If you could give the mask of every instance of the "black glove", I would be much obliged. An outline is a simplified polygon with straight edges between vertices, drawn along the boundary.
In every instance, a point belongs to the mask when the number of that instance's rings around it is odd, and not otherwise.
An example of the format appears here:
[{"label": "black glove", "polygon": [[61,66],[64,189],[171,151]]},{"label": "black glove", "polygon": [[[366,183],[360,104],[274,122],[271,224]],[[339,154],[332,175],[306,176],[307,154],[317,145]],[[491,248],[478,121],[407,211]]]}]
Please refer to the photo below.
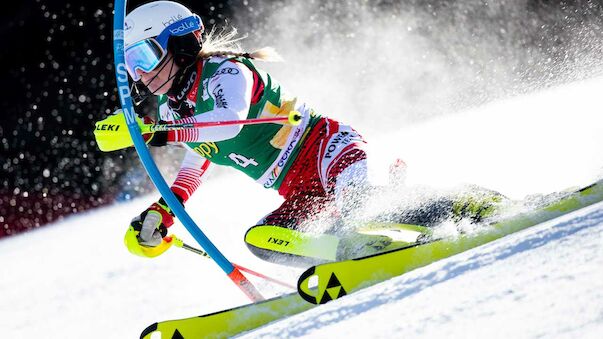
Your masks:
[{"label": "black glove", "polygon": [[[157,131],[152,133],[147,133],[143,135],[146,144],[151,145],[149,146],[159,147],[167,145],[168,137],[168,131]],[[143,122],[146,124],[152,124],[155,122],[149,117],[144,117]],[[157,124],[165,124],[165,121],[160,120]]]}]

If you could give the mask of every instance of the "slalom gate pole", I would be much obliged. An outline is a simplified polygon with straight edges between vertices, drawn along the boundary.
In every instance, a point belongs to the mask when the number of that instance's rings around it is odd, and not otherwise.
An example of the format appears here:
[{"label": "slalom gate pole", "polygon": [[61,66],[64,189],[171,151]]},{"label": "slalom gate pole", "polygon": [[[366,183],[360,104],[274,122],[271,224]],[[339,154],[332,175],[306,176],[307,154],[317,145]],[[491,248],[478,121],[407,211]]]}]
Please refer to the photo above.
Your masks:
[{"label": "slalom gate pole", "polygon": [[[267,276],[237,264],[233,262],[233,265],[241,271],[250,274],[281,286],[289,288],[293,290],[297,288],[285,282]],[[175,246],[184,249],[201,256],[206,258],[211,259],[208,253],[204,251],[191,246],[185,243],[180,239],[172,235],[167,237],[171,238]]]},{"label": "slalom gate pole", "polygon": [[200,229],[184,209],[172,192],[159,171],[142,137],[141,131],[136,120],[136,116],[132,102],[128,79],[128,73],[125,65],[124,44],[124,25],[127,0],[115,0],[114,12],[113,43],[116,78],[121,106],[125,116],[128,129],[139,157],[149,176],[160,193],[170,208],[192,236],[220,267],[235,284],[243,292],[254,302],[264,300],[264,298],[250,281],[246,279],[239,269],[232,264],[214,245]]}]

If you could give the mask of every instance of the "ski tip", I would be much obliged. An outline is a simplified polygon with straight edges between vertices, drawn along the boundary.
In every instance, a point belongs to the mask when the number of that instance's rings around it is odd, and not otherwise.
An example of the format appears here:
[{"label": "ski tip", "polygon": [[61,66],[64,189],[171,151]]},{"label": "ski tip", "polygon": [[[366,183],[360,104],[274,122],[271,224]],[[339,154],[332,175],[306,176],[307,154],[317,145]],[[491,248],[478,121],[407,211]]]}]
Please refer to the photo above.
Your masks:
[{"label": "ski tip", "polygon": [[149,339],[151,338],[151,334],[156,331],[158,327],[158,323],[154,323],[146,328],[141,334],[140,339]]}]

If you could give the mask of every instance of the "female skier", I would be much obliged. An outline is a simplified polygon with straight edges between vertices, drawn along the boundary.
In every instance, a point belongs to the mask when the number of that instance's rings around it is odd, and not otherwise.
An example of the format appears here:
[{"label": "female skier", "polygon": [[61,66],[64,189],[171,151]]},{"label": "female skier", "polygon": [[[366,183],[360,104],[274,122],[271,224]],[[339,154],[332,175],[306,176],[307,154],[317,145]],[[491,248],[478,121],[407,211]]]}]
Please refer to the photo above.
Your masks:
[{"label": "female skier", "polygon": [[[364,235],[350,232],[345,236],[335,234],[343,220],[354,219],[351,212],[362,199],[367,186],[367,158],[362,137],[349,126],[319,115],[304,103],[286,95],[276,80],[255,66],[252,60],[267,60],[277,56],[270,48],[248,53],[237,52],[232,46],[233,34],[215,38],[213,34],[202,35],[205,29],[200,18],[182,5],[169,1],[155,1],[136,8],[125,19],[125,59],[128,72],[142,96],[155,95],[159,97],[158,117],[153,122],[170,123],[204,122],[287,116],[293,109],[303,116],[299,125],[269,123],[243,126],[237,125],[153,133],[147,141],[152,146],[163,146],[169,143],[180,143],[188,149],[171,189],[183,205],[198,187],[210,163],[229,166],[241,171],[266,188],[277,190],[284,200],[281,206],[267,215],[246,233],[245,241],[254,254],[266,260],[299,264],[340,259],[362,254],[369,254],[391,244],[389,237]],[[125,243],[131,251],[138,253],[137,247],[154,247],[160,245],[175,217],[163,199],[159,199],[131,221]],[[331,230],[319,235],[310,235],[307,231],[320,214],[332,217]]]}]

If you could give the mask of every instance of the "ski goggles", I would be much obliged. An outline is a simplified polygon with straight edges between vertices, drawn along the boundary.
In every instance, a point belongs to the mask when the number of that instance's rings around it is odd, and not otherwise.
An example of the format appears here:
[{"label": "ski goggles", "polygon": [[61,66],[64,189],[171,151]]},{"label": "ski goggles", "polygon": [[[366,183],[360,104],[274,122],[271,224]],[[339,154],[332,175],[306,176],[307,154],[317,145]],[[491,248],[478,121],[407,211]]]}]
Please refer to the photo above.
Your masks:
[{"label": "ski goggles", "polygon": [[171,36],[182,36],[198,30],[203,31],[204,27],[199,16],[193,15],[173,23],[166,27],[157,37],[145,39],[128,46],[125,50],[125,62],[128,72],[134,81],[139,81],[141,77],[135,70],[140,70],[146,73],[153,71],[163,61],[167,54],[167,49],[168,41]]}]

